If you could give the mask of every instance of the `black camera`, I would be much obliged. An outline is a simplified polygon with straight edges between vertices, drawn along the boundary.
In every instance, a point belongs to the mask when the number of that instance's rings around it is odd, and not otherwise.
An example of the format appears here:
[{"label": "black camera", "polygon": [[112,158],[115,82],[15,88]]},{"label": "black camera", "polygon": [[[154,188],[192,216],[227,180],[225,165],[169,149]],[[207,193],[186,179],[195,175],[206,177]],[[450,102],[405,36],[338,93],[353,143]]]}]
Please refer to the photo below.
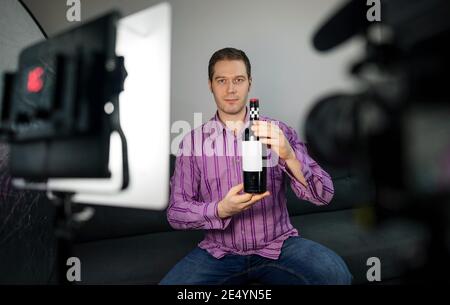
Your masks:
[{"label": "black camera", "polygon": [[319,161],[339,167],[350,166],[358,169],[374,182],[376,191],[374,213],[378,224],[404,219],[411,220],[419,226],[426,228],[428,240],[424,249],[426,262],[413,274],[420,278],[433,275],[435,280],[449,281],[441,270],[448,270],[450,253],[450,204],[450,91],[448,86],[450,69],[450,2],[446,0],[423,1],[419,0],[381,0],[381,21],[369,21],[366,14],[369,8],[366,1],[355,0],[347,3],[318,30],[313,39],[315,49],[326,52],[354,35],[361,35],[365,42],[364,58],[351,64],[349,70],[358,82],[360,89],[356,92],[336,92],[328,95],[316,103],[307,117],[305,132],[310,151]]}]

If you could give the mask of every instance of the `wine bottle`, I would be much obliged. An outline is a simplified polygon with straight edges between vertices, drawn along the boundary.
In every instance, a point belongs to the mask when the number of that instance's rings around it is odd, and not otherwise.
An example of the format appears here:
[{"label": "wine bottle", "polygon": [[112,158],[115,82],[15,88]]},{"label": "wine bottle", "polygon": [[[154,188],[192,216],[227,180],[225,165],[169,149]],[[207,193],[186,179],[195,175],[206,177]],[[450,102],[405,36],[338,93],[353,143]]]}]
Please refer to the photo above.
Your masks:
[{"label": "wine bottle", "polygon": [[259,100],[254,98],[255,99],[250,99],[249,118],[249,126],[245,129],[244,136],[242,143],[243,178],[244,184],[244,192],[249,193],[264,193],[266,190],[266,165],[263,159],[263,146],[259,139],[251,129],[254,121],[259,120]]}]

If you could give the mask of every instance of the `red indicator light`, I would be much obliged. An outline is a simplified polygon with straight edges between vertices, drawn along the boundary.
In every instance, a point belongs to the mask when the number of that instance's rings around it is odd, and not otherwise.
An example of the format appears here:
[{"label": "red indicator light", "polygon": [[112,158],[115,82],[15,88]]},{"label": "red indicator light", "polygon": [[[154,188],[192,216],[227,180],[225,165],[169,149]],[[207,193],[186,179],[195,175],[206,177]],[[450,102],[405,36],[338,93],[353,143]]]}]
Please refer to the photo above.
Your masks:
[{"label": "red indicator light", "polygon": [[28,73],[27,88],[28,92],[33,93],[37,93],[41,91],[43,87],[44,83],[42,77],[44,74],[44,69],[41,67],[37,67],[33,69]]}]

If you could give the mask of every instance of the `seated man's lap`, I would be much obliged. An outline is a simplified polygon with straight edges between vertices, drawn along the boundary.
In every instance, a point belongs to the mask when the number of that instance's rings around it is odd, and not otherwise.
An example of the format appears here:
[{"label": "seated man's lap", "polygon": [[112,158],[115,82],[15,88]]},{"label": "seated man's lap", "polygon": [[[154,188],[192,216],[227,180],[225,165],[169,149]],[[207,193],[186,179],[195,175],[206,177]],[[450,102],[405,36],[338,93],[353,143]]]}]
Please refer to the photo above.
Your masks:
[{"label": "seated man's lap", "polygon": [[262,260],[250,276],[265,284],[351,284],[352,277],[345,263],[340,256],[328,248],[316,242],[296,236],[288,238],[283,244],[282,251],[278,260],[271,260],[263,258]]},{"label": "seated man's lap", "polygon": [[173,285],[180,284],[224,284],[222,283],[239,284],[245,282],[246,275],[245,262],[246,257],[235,255],[227,255],[219,259],[216,258],[203,249],[197,247],[176,264],[162,280],[160,284],[164,285],[167,284]]},{"label": "seated man's lap", "polygon": [[350,284],[352,277],[344,261],[335,252],[316,242],[299,237],[290,237],[283,244],[282,251],[278,260],[273,260],[255,255],[249,256],[227,255],[220,259],[215,258],[205,250],[197,247],[176,264],[163,279],[159,284],[244,284],[249,280],[258,281],[264,284]]}]

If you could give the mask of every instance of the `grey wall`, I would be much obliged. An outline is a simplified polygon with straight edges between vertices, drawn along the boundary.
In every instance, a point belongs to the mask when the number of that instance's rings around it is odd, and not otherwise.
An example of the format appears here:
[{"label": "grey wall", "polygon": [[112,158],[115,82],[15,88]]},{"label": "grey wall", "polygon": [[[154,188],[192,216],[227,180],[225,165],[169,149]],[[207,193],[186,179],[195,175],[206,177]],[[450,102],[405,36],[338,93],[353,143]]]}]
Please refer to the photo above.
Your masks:
[{"label": "grey wall", "polygon": [[[18,53],[22,48],[43,38],[42,34],[32,19],[17,0],[2,0],[0,3],[0,10],[1,14],[0,23],[0,50],[0,72],[9,71],[13,71],[17,68]],[[2,96],[3,88],[3,75],[1,75],[0,90],[0,96]]]},{"label": "grey wall", "polygon": [[[179,120],[186,120],[193,124],[195,112],[202,112],[204,121],[210,118],[215,110],[215,105],[207,86],[207,63],[212,53],[222,47],[231,46],[243,49],[249,56],[253,66],[253,88],[250,96],[260,97],[263,114],[286,122],[302,133],[305,114],[319,96],[332,89],[347,88],[352,85],[346,73],[347,62],[358,56],[361,49],[361,41],[352,40],[329,54],[319,54],[313,50],[310,41],[315,28],[337,7],[341,5],[343,1],[313,0],[169,0],[173,8],[172,77],[172,122]],[[25,0],[49,35],[73,25],[65,20],[67,7],[65,0]],[[119,8],[126,15],[162,1],[150,0],[133,0],[129,1],[109,0],[82,1],[81,19],[84,20],[113,8]]]}]

